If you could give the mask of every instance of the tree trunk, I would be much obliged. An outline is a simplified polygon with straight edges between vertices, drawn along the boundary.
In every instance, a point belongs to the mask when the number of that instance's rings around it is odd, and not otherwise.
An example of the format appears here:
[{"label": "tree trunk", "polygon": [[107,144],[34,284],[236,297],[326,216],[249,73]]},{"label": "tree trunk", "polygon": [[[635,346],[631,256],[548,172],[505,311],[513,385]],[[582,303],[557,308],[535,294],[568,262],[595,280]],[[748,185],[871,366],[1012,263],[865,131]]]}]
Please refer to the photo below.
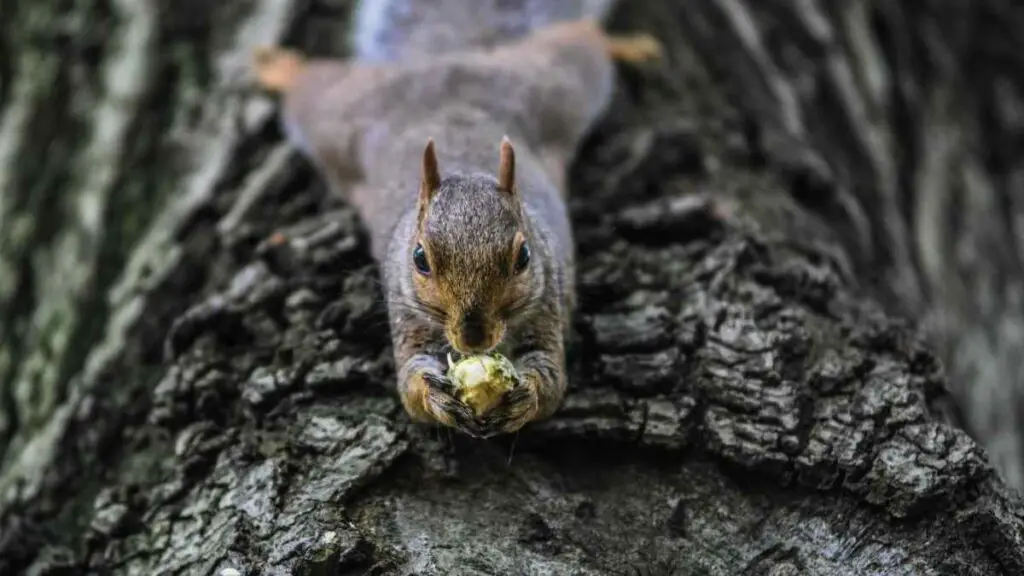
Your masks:
[{"label": "tree trunk", "polygon": [[902,2],[709,0],[694,3],[684,15],[688,35],[739,102],[757,137],[757,150],[803,208],[824,217],[851,255],[862,284],[893,314],[914,318],[948,367],[952,395],[962,409],[965,426],[984,446],[1010,486],[1024,489],[1024,210],[1024,39],[1016,32],[1024,28],[1024,3],[1001,0],[956,3],[933,0]]},{"label": "tree trunk", "polygon": [[[613,27],[654,31],[667,47],[667,61],[644,71],[623,69],[616,103],[582,150],[570,180],[581,267],[569,398],[557,416],[511,437],[481,442],[410,424],[395,397],[384,307],[361,224],[279,136],[272,100],[246,90],[251,47],[285,40],[321,54],[342,52],[348,3],[337,0],[218,2],[0,0],[0,573],[235,574],[1024,574],[1024,503],[1006,485],[1022,486],[1024,380],[1013,352],[1020,349],[1021,200],[1022,71],[1024,10],[998,0],[967,3],[746,0],[643,1],[618,10]],[[960,430],[956,405],[979,443]],[[989,465],[983,444],[996,457],[1002,476]]]}]

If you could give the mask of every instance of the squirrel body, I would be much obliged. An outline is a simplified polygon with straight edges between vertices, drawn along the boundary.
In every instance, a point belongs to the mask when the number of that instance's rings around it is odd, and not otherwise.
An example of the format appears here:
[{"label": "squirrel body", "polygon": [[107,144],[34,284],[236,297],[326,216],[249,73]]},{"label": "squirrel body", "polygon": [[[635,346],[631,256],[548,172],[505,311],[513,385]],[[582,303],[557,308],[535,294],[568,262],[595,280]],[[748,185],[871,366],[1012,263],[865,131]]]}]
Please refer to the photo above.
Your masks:
[{"label": "squirrel body", "polygon": [[[356,57],[348,60],[310,60],[284,49],[262,50],[255,59],[260,85],[283,94],[282,118],[285,134],[315,165],[330,187],[354,205],[369,230],[372,254],[381,265],[398,377],[398,391],[408,415],[419,422],[437,422],[479,437],[515,431],[528,422],[551,415],[561,403],[566,387],[564,342],[574,304],[574,247],[565,201],[565,172],[578,144],[609,103],[613,88],[615,60],[646,60],[658,52],[651,38],[610,38],[593,19],[549,21],[525,33],[518,29],[468,30],[445,35],[446,27],[416,27],[414,18],[396,7],[417,7],[429,21],[446,22],[447,13],[425,0],[362,3],[357,14]],[[454,396],[443,358],[452,350],[466,355],[499,351],[513,359],[521,381],[492,411],[479,417]],[[548,0],[546,16],[563,3],[606,5],[608,0]],[[440,7],[467,6],[467,0],[439,0]],[[404,29],[394,22],[399,15],[412,23]],[[481,48],[482,36],[501,39]],[[480,5],[497,6],[501,0],[484,0]],[[527,21],[532,13],[520,12],[520,21]]]},{"label": "squirrel body", "polygon": [[528,35],[534,31],[558,22],[585,19],[603,21],[617,0],[362,0],[356,3],[351,34],[353,57],[359,61],[374,62],[408,60],[450,52],[494,47]]}]

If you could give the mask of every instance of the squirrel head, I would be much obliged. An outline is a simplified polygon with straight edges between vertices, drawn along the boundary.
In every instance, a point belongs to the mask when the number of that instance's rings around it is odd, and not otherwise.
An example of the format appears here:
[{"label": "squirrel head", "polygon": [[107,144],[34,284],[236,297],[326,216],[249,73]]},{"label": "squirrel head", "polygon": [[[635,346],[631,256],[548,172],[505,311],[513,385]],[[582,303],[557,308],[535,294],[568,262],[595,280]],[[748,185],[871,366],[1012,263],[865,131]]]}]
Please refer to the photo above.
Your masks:
[{"label": "squirrel head", "polygon": [[410,270],[417,302],[443,323],[448,343],[461,354],[480,354],[489,352],[499,345],[504,338],[507,322],[539,298],[541,291],[539,264],[531,258],[530,236],[515,182],[515,154],[511,142],[505,136],[500,145],[497,179],[489,175],[458,175],[442,178],[438,163],[433,140],[428,141],[423,156],[416,236],[411,244]]}]

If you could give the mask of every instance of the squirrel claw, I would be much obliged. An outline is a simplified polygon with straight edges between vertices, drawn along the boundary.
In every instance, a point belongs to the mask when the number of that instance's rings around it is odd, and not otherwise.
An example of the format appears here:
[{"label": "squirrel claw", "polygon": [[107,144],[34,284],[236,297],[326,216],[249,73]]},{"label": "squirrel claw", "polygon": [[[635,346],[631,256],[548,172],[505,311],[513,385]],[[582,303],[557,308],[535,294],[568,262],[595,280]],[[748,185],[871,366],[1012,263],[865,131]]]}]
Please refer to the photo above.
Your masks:
[{"label": "squirrel claw", "polygon": [[428,384],[428,389],[425,399],[425,409],[436,421],[448,427],[453,428],[473,437],[481,437],[481,431],[476,418],[472,410],[469,406],[454,397],[454,384],[446,377],[428,372],[423,375],[423,380]]},{"label": "squirrel claw", "polygon": [[484,418],[481,427],[484,437],[494,436],[498,434],[515,432],[534,419],[538,411],[538,399],[536,390],[531,384],[524,382],[523,384],[514,388],[505,394],[500,404]]},{"label": "squirrel claw", "polygon": [[428,384],[429,388],[447,395],[453,395],[455,390],[454,384],[450,379],[445,376],[428,371],[423,373],[423,379]]}]

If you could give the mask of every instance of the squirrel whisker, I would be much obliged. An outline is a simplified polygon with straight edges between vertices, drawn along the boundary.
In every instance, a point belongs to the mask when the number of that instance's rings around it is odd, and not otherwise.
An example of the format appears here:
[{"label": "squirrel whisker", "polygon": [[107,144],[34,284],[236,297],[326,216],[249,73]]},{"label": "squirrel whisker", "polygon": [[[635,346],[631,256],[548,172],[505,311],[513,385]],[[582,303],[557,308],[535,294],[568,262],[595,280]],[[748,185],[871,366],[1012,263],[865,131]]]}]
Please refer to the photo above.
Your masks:
[{"label": "squirrel whisker", "polygon": [[538,303],[536,299],[530,297],[514,303],[501,311],[501,316],[505,321],[509,321],[524,315],[524,313],[531,311]]},{"label": "squirrel whisker", "polygon": [[387,304],[395,309],[399,309],[403,311],[416,313],[425,319],[439,326],[443,327],[447,320],[447,312],[438,308],[414,299],[408,299],[406,300],[384,300]]}]

